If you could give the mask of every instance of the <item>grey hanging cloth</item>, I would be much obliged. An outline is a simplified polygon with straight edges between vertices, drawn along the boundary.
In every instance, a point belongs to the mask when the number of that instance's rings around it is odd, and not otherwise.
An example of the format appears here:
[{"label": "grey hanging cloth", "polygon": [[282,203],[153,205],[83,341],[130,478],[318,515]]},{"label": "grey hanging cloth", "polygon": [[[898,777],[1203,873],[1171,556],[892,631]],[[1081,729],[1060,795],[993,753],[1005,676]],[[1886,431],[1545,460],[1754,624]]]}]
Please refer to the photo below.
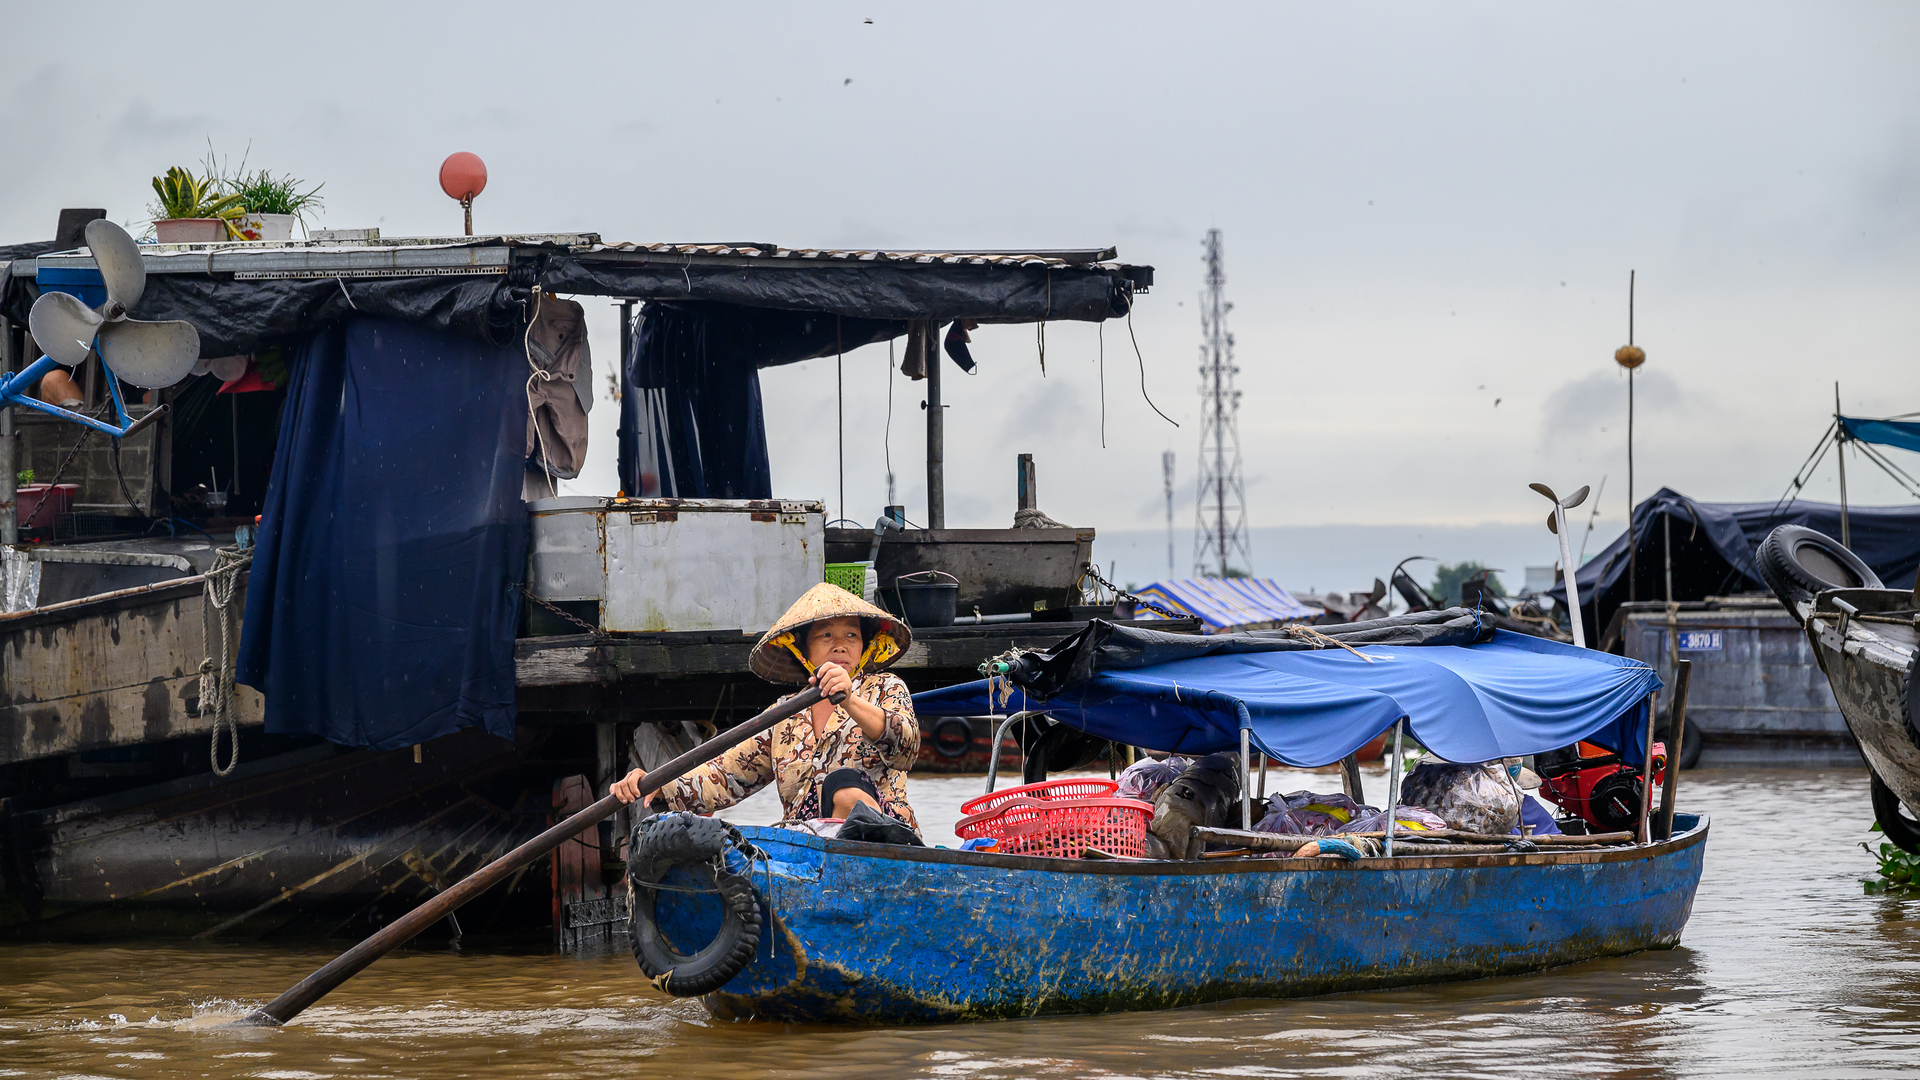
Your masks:
[{"label": "grey hanging cloth", "polygon": [[937,362],[938,323],[933,319],[909,320],[906,346],[901,358],[900,368],[902,373],[916,381],[926,379],[929,364]]},{"label": "grey hanging cloth", "polygon": [[579,303],[543,295],[525,343],[532,375],[528,385],[529,412],[525,448],[528,469],[547,472],[559,479],[575,479],[585,461],[588,445],[588,415],[592,402],[592,366],[584,322],[584,310]]}]

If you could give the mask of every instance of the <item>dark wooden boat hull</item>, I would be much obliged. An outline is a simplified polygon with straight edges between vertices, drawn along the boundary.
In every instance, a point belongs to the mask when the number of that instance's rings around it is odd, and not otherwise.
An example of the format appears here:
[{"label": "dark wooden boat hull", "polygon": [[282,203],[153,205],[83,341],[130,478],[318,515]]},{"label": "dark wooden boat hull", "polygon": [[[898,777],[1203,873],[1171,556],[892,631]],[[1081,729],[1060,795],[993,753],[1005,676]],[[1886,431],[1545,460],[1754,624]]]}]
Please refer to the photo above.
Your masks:
[{"label": "dark wooden boat hull", "polygon": [[[0,826],[0,867],[5,869],[5,889],[0,891],[0,932],[18,938],[57,940],[175,936],[249,938],[362,934],[397,916],[547,826],[549,783],[529,773],[514,746],[491,736],[465,732],[423,745],[418,763],[411,748],[381,753],[339,750],[328,745],[245,763],[225,781],[208,774],[46,809],[5,814]],[[546,922],[551,889],[545,869],[463,912],[467,931]]]},{"label": "dark wooden boat hull", "polygon": [[[1910,810],[1920,807],[1920,730],[1916,730],[1914,696],[1916,636],[1912,623],[1913,595],[1899,590],[1835,590],[1800,605],[1806,632],[1844,717],[1870,767]],[[1845,628],[1832,600],[1845,600],[1873,619],[1845,619]],[[1895,611],[1904,611],[1905,625],[1896,620]]]},{"label": "dark wooden boat hull", "polygon": [[[1166,1008],[1233,998],[1299,996],[1514,973],[1678,944],[1698,885],[1708,828],[1706,818],[1679,814],[1674,838],[1659,844],[1606,851],[1359,860],[1234,859],[1200,863],[1057,860],[845,843],[772,828],[744,830],[771,859],[750,869],[772,919],[754,962],[705,1002],[720,1017],[858,1024],[919,1023]],[[714,911],[704,896],[663,892],[657,909],[662,929],[673,940],[710,941]]]}]

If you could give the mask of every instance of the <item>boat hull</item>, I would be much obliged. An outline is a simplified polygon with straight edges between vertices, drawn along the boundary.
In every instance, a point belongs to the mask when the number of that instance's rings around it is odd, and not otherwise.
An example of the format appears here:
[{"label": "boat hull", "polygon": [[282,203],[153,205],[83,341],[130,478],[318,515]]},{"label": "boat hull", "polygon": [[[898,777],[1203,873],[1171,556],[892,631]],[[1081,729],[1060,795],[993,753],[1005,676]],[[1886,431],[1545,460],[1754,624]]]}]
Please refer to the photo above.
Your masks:
[{"label": "boat hull", "polygon": [[[718,1017],[798,1022],[898,1024],[1168,1008],[1233,998],[1302,996],[1514,973],[1678,944],[1699,882],[1708,822],[1682,814],[1672,840],[1646,847],[1577,853],[1361,860],[1232,859],[1206,863],[1070,861],[842,843],[775,829],[744,830],[769,858],[749,868],[771,917],[755,960],[705,1002]],[[710,941],[715,917],[698,895],[662,893],[656,916],[675,940]]]},{"label": "boat hull", "polygon": [[[1803,608],[1808,636],[1848,726],[1873,772],[1911,809],[1920,807],[1920,736],[1913,724],[1915,636],[1910,627],[1878,622],[1852,621],[1844,634],[1839,620],[1830,610],[1809,602]],[[1836,595],[1871,613],[1874,608],[1912,608],[1911,594],[1881,590],[1851,590],[1821,595],[1824,601]]]}]

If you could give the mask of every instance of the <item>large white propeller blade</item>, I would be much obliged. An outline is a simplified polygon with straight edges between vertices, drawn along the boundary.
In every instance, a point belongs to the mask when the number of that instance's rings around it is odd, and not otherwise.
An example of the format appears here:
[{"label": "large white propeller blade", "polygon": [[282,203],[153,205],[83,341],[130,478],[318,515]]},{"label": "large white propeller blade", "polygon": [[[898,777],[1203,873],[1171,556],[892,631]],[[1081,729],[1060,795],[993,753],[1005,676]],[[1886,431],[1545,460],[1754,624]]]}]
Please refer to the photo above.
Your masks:
[{"label": "large white propeller blade", "polygon": [[118,378],[148,390],[168,387],[186,377],[198,357],[199,341],[196,329],[186,321],[156,321],[121,320],[103,326],[98,340],[102,360]]},{"label": "large white propeller blade", "polygon": [[108,300],[97,310],[64,292],[45,292],[29,311],[29,326],[35,340],[51,359],[70,367],[82,362],[98,342],[103,363],[119,378],[142,388],[155,389],[173,385],[192,372],[199,357],[199,337],[194,327],[186,321],[141,321],[126,317],[144,293],[146,274],[139,248],[126,231],[106,218],[88,222],[84,233],[107,290]]},{"label": "large white propeller blade", "polygon": [[104,319],[72,294],[60,292],[48,292],[39,297],[30,310],[28,324],[35,342],[50,357],[62,365],[72,367],[85,360],[91,351],[94,339]]},{"label": "large white propeller blade", "polygon": [[87,243],[107,290],[108,301],[100,313],[109,320],[123,319],[127,312],[136,306],[144,291],[146,273],[138,246],[125,230],[104,217],[87,223],[85,230]]}]

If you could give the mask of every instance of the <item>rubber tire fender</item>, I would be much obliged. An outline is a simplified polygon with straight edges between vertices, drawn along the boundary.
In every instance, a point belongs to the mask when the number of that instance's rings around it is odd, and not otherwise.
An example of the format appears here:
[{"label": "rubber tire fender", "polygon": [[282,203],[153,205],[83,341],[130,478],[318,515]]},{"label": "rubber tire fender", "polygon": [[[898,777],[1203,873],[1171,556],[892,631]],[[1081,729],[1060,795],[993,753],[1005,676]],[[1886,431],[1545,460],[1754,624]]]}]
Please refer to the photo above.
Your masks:
[{"label": "rubber tire fender", "polygon": [[1920,854],[1920,823],[1905,813],[1898,795],[1870,768],[1870,795],[1876,818],[1884,835],[1898,847],[1910,853]]},{"label": "rubber tire fender", "polygon": [[1798,618],[1797,605],[1810,600],[1820,592],[1831,589],[1884,588],[1883,584],[1872,569],[1850,550],[1829,536],[1812,529],[1795,525],[1782,525],[1772,530],[1757,547],[1755,560],[1762,579],[1786,608]]},{"label": "rubber tire fender", "polygon": [[[737,833],[723,820],[684,813],[667,813],[636,822],[631,840],[628,880],[629,931],[634,957],[656,988],[677,997],[698,997],[723,987],[753,961],[764,924],[760,898],[748,878],[716,867]],[[720,928],[713,940],[692,954],[682,953],[667,940],[656,921],[657,885],[675,867],[686,867],[714,889],[723,910]]]},{"label": "rubber tire fender", "polygon": [[[966,756],[973,750],[974,734],[972,723],[964,717],[949,716],[942,718],[934,724],[927,736],[935,755],[947,760],[957,760]],[[950,729],[956,724],[964,738],[958,751],[949,751],[942,739],[942,732]]]}]

